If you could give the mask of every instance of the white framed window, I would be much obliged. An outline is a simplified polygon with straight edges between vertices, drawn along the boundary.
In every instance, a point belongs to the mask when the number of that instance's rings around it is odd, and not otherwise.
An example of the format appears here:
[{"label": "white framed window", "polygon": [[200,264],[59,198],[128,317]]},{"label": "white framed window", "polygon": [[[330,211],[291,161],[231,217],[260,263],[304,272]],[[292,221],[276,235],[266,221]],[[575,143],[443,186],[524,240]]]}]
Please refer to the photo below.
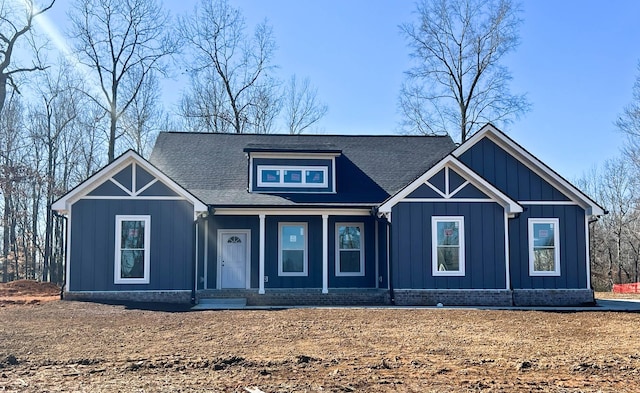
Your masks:
[{"label": "white framed window", "polygon": [[150,223],[151,217],[148,215],[117,215],[115,229],[115,254],[114,283],[119,284],[148,284],[150,277]]},{"label": "white framed window", "polygon": [[336,241],[335,272],[336,276],[365,276],[364,251],[364,227],[363,223],[336,223]]},{"label": "white framed window", "polygon": [[560,276],[560,255],[559,232],[559,218],[528,218],[529,256],[529,274],[532,276]]},{"label": "white framed window", "polygon": [[264,187],[293,188],[328,188],[328,166],[287,166],[257,165],[257,187]]},{"label": "white framed window", "polygon": [[279,276],[308,276],[308,260],[307,223],[284,223],[279,223],[279,233],[278,268]]},{"label": "white framed window", "polygon": [[464,216],[434,216],[432,219],[432,272],[433,276],[465,276],[465,253],[464,230]]}]

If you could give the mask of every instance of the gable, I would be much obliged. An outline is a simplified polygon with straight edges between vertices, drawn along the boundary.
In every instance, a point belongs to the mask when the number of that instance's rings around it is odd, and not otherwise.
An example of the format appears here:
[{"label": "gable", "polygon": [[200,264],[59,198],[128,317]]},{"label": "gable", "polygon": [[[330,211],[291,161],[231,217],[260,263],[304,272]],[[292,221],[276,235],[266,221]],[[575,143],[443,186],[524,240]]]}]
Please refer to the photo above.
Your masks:
[{"label": "gable", "polygon": [[130,150],[106,166],[52,204],[52,209],[61,212],[68,212],[74,203],[82,199],[117,199],[121,200],[136,199],[145,199],[164,200],[168,199],[189,201],[194,206],[194,212],[207,212],[207,207],[195,197],[134,152]]},{"label": "gable", "polygon": [[519,201],[570,201],[568,197],[495,143],[488,138],[483,138],[457,158],[462,162],[510,197]]},{"label": "gable", "polygon": [[583,208],[590,216],[600,216],[606,214],[605,210],[589,197],[530,153],[491,124],[487,124],[478,132],[453,151],[452,155],[459,159],[501,191],[522,203],[563,203],[576,204]]},{"label": "gable", "polygon": [[393,196],[380,205],[379,212],[387,215],[397,203],[404,202],[494,202],[502,206],[507,214],[512,215],[522,212],[522,206],[467,167],[453,156],[449,155]]}]

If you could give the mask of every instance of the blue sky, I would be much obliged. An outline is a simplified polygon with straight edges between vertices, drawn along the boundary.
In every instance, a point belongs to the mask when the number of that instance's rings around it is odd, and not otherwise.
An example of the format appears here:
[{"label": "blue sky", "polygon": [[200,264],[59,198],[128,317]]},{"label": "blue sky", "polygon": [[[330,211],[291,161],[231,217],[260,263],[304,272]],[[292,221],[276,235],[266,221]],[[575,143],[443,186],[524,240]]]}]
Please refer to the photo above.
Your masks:
[{"label": "blue sky", "polygon": [[[530,112],[504,130],[520,144],[568,179],[575,179],[593,166],[617,155],[626,138],[615,130],[614,121],[630,101],[640,55],[640,1],[526,0],[522,5],[521,46],[504,61],[514,75],[511,88],[514,93],[526,93],[533,106]],[[317,88],[320,99],[329,105],[329,111],[320,125],[324,132],[334,134],[396,134],[398,121],[397,98],[404,71],[409,68],[409,51],[398,26],[415,18],[413,1],[389,0],[230,0],[231,4],[241,9],[250,28],[266,18],[273,27],[278,48],[275,60],[281,78],[296,74],[299,78],[308,77]],[[174,14],[189,11],[197,4],[195,0],[169,0],[164,3]],[[55,24],[60,24],[70,0],[58,0],[50,17]],[[164,92],[164,100],[170,106],[179,99],[173,83]]]}]

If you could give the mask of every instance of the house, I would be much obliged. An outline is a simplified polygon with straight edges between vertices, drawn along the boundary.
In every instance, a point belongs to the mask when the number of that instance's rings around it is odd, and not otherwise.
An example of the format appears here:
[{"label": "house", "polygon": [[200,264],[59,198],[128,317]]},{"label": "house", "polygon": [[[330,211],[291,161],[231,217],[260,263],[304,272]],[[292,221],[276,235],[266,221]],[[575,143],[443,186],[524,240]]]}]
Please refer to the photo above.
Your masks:
[{"label": "house", "polygon": [[65,297],[69,299],[109,299],[188,302],[207,297],[245,298],[251,305],[325,305],[384,304],[411,305],[569,305],[593,303],[589,256],[589,223],[605,213],[604,209],[491,124],[459,146],[444,136],[371,136],[160,133],[149,162],[130,150],[55,202],[52,208],[68,218]]}]

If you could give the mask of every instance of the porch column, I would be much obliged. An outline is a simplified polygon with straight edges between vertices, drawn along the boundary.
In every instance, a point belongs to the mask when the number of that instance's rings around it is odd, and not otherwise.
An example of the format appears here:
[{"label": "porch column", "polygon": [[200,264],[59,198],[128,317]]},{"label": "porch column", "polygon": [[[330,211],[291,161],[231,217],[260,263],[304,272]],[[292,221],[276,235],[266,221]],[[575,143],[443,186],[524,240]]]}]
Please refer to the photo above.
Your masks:
[{"label": "porch column", "polygon": [[328,215],[323,213],[322,218],[322,225],[323,243],[322,248],[323,252],[322,257],[322,264],[323,278],[322,291],[323,295],[328,293]]},{"label": "porch column", "polygon": [[258,294],[265,294],[264,280],[265,274],[265,214],[260,214],[259,217],[259,290]]}]

